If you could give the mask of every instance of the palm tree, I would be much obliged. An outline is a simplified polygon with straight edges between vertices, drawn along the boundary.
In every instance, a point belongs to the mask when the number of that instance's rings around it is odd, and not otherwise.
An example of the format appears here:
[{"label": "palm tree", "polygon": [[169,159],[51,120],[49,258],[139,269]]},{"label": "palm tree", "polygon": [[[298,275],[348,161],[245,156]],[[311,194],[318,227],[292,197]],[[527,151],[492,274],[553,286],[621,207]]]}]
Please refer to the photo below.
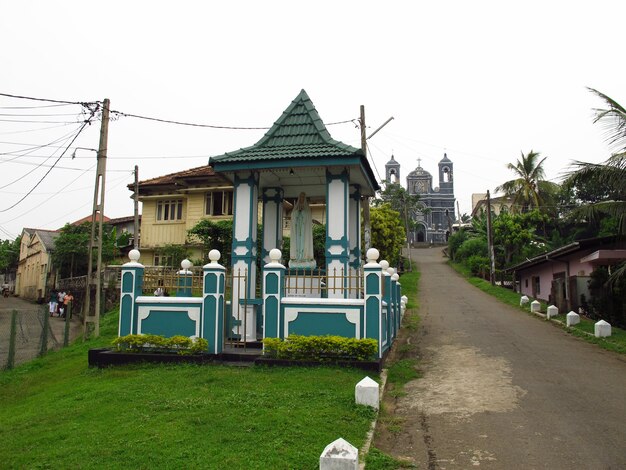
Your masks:
[{"label": "palm tree", "polygon": [[601,164],[596,164],[577,161],[572,164],[573,169],[566,176],[564,183],[568,188],[581,188],[588,187],[601,189],[605,197],[598,201],[581,207],[578,212],[586,217],[595,218],[601,213],[618,218],[618,230],[620,235],[626,235],[626,109],[609,97],[594,89],[589,88],[590,91],[604,100],[609,108],[603,109],[595,109],[594,123],[600,123],[605,126],[607,143],[614,152],[608,160]]},{"label": "palm tree", "polygon": [[[595,115],[593,122],[602,124],[605,129],[606,140],[612,152],[611,157],[601,164],[586,163],[578,161],[573,163],[573,169],[566,177],[564,184],[570,188],[582,188],[586,186],[600,192],[603,197],[598,200],[580,207],[577,212],[584,217],[593,218],[602,213],[618,219],[618,235],[622,237],[626,236],[626,109],[608,96],[592,88],[587,89],[602,99],[608,107],[594,109]],[[626,274],[626,263],[622,263],[613,273],[610,280],[614,282]]]},{"label": "palm tree", "polygon": [[547,157],[540,159],[540,153],[531,150],[526,156],[521,151],[521,160],[517,160],[516,164],[508,163],[507,168],[511,170],[516,174],[517,178],[506,182],[496,188],[496,191],[503,192],[507,196],[512,197],[512,211],[525,213],[535,208],[539,208],[544,204],[543,195],[545,192],[545,187],[549,182],[544,181],[545,172],[544,174],[543,164]]}]

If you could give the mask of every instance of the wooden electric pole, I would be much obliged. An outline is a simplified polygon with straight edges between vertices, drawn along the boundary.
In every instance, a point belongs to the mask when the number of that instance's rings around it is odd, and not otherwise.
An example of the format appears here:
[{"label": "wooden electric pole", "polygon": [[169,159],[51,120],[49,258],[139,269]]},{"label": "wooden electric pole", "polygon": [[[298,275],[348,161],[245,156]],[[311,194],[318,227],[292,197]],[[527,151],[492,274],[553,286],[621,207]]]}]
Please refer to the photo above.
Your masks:
[{"label": "wooden electric pole", "polygon": [[[363,213],[364,235],[364,255],[371,247],[371,236],[370,213],[370,197],[365,197],[363,201]],[[360,120],[361,144],[361,148],[364,154],[366,161],[367,159],[367,151],[365,114],[364,105],[360,105]]]},{"label": "wooden electric pole", "polygon": [[133,195],[134,203],[134,232],[133,236],[134,242],[134,249],[139,250],[139,225],[138,202],[138,165],[135,165],[134,174],[134,197]]},{"label": "wooden electric pole", "polygon": [[492,229],[491,210],[490,193],[487,189],[487,229],[488,247],[490,262],[490,281],[492,285],[495,285],[495,258],[494,253],[493,234]]},{"label": "wooden electric pole", "polygon": [[[97,165],[91,225],[91,233],[88,254],[88,265],[84,312],[83,334],[85,339],[90,336],[90,329],[89,324],[93,325],[93,337],[99,337],[99,320],[101,305],[101,283],[103,225],[105,193],[106,162],[108,139],[108,130],[110,103],[109,99],[105,99],[103,103],[99,147],[97,155]],[[95,285],[95,296],[94,315],[91,315],[90,304],[91,284]],[[97,249],[95,280],[92,281],[93,259],[94,249]],[[96,223],[98,227],[98,232],[96,237]]]}]

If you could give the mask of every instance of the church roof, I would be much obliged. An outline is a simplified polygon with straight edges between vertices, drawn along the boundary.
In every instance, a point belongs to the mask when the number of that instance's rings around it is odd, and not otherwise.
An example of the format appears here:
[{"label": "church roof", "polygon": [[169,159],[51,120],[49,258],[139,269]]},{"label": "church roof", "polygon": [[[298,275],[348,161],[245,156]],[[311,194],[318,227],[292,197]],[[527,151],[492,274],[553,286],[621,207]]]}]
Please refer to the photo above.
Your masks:
[{"label": "church roof", "polygon": [[304,89],[299,94],[285,110],[280,117],[263,137],[254,145],[221,155],[210,158],[210,164],[218,168],[221,163],[272,161],[295,159],[318,159],[359,156],[363,156],[362,150],[343,143],[332,138]]},{"label": "church roof", "polygon": [[386,164],[386,166],[400,166],[400,165],[395,159],[393,153],[391,157],[391,158]]},{"label": "church roof", "polygon": [[432,176],[429,172],[425,170],[420,166],[419,165],[416,169],[409,173],[410,174],[406,177],[409,178],[417,178],[432,177]]},{"label": "church roof", "polygon": [[444,162],[447,163],[451,163],[451,160],[447,157],[447,153],[444,153],[444,157],[440,161],[440,163]]}]

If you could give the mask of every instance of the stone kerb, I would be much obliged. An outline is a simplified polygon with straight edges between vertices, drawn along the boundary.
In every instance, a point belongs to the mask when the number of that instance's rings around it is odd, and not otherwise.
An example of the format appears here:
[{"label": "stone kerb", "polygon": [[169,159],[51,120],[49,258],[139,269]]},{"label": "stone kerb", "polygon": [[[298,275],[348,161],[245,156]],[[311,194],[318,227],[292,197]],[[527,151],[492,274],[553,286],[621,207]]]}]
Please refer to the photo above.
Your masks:
[{"label": "stone kerb", "polygon": [[369,406],[377,410],[379,409],[379,394],[380,388],[378,383],[369,377],[364,377],[355,387],[355,400],[356,404]]},{"label": "stone kerb", "polygon": [[339,438],[325,447],[325,448],[320,456],[320,470],[357,470],[359,467],[359,458],[358,449],[347,441],[342,438]]},{"label": "stone kerb", "polygon": [[530,312],[535,313],[541,312],[540,311],[540,307],[541,305],[539,301],[535,300],[530,304]]},{"label": "stone kerb", "polygon": [[530,301],[529,297],[525,295],[523,295],[520,299],[520,306],[522,306],[522,307],[528,304]]},{"label": "stone kerb", "polygon": [[558,315],[558,309],[556,306],[552,305],[548,307],[547,306],[546,315],[546,319],[550,320],[549,319]]},{"label": "stone kerb", "polygon": [[601,320],[594,324],[594,333],[595,337],[601,338],[604,337],[610,337],[611,335],[611,325],[607,322],[603,320]]},{"label": "stone kerb", "polygon": [[209,254],[210,262],[203,266],[203,306],[202,313],[203,317],[202,326],[202,335],[208,342],[208,352],[214,354],[222,353],[225,310],[224,312],[225,305],[224,298],[225,294],[226,274],[226,268],[218,263],[221,253],[217,250],[211,250]]},{"label": "stone kerb", "polygon": [[128,254],[130,261],[126,263],[122,266],[121,275],[120,310],[118,329],[118,335],[123,336],[134,333],[133,328],[137,325],[133,325],[136,314],[136,299],[142,294],[143,284],[144,266],[137,261],[140,259],[140,252],[134,248]]},{"label": "stone kerb", "polygon": [[566,316],[566,326],[570,327],[572,326],[580,323],[580,315],[573,311],[570,311]]},{"label": "stone kerb", "polygon": [[273,248],[269,253],[270,262],[263,266],[263,315],[264,319],[263,324],[263,338],[283,338],[284,334],[283,326],[280,321],[281,301],[284,295],[284,280],[286,268],[280,261],[282,257],[282,253],[279,249]]}]

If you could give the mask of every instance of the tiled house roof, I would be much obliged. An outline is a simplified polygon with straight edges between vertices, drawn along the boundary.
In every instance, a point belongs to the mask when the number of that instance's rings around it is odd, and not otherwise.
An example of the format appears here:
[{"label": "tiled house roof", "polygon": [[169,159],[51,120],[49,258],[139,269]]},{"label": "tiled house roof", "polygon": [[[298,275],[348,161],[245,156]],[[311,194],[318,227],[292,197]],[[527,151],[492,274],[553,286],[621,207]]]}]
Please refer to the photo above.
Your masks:
[{"label": "tiled house roof", "polygon": [[361,150],[336,140],[331,137],[305,90],[301,90],[300,94],[296,97],[270,129],[257,143],[252,146],[211,158],[209,164],[218,164],[224,162],[243,162],[294,159],[309,159],[346,157],[364,154]]}]

